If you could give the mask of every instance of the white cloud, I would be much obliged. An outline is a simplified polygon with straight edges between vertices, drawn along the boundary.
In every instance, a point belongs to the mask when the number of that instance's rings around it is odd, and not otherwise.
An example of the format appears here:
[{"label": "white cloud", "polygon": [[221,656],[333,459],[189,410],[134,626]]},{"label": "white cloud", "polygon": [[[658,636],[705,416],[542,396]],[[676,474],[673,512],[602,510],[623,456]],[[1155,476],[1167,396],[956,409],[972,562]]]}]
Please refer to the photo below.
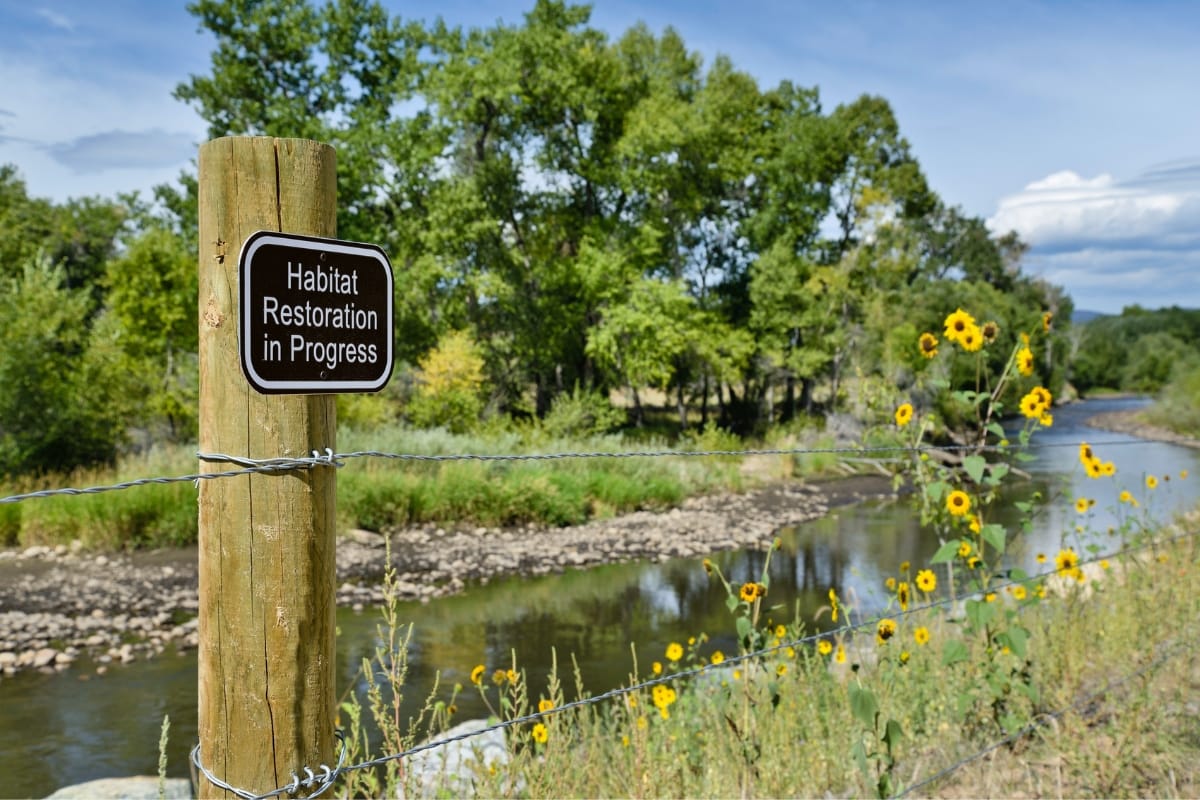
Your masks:
[{"label": "white cloud", "polygon": [[1200,162],[1180,161],[1172,165],[1161,165],[1130,181],[1117,181],[1108,173],[1085,179],[1071,171],[1061,171],[1029,184],[1020,193],[1002,198],[995,214],[988,221],[989,227],[996,232],[1015,230],[1034,247],[1046,251],[1080,250],[1099,243],[1115,246],[1160,249],[1191,249],[1200,245]]},{"label": "white cloud", "polygon": [[52,10],[44,8],[40,8],[36,10],[36,14],[46,20],[52,27],[66,31],[73,31],[75,26],[70,19],[63,15]]},{"label": "white cloud", "polygon": [[1114,313],[1133,303],[1150,308],[1174,305],[1192,308],[1200,307],[1200,159],[1184,159],[1152,166],[1134,179],[1118,180],[1106,173],[1087,178],[1065,169],[1030,183],[1021,192],[1003,198],[987,225],[995,232],[1016,230],[1031,246],[1026,266],[1052,283],[1064,287],[1074,300],[1077,308]]},{"label": "white cloud", "polygon": [[186,133],[170,133],[157,129],[134,132],[117,130],[79,137],[70,141],[52,144],[47,149],[54,160],[81,174],[100,172],[110,169],[149,169],[184,164],[195,152],[195,143],[192,136]]}]

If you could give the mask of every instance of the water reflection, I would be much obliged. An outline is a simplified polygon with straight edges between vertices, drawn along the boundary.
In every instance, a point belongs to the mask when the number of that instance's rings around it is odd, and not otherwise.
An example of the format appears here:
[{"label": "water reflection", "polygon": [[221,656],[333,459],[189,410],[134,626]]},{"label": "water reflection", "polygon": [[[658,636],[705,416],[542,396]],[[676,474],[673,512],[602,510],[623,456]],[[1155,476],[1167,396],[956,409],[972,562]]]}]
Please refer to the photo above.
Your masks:
[{"label": "water reflection", "polygon": [[[576,697],[574,670],[585,693],[597,694],[629,681],[635,670],[644,678],[670,642],[708,635],[701,652],[736,652],[733,624],[720,583],[708,577],[697,559],[612,565],[537,579],[510,578],[472,587],[465,593],[426,604],[402,604],[399,617],[412,627],[408,681],[403,693],[402,716],[414,717],[431,692],[447,700],[456,682],[465,688],[456,701],[461,719],[487,716],[487,710],[468,680],[476,663],[492,670],[516,665],[527,672],[532,700],[546,691],[547,677],[556,658],[568,700]],[[56,676],[30,674],[0,681],[0,772],[8,776],[6,788],[18,795],[41,796],[62,785],[102,777],[155,772],[158,730],[164,712],[172,714],[170,773],[187,775],[187,752],[196,738],[195,655],[113,668],[105,677],[81,681],[80,671]],[[1195,504],[1200,476],[1200,451],[1154,443],[1124,444],[1130,437],[1082,427],[1089,414],[1128,407],[1137,401],[1115,400],[1056,410],[1056,426],[1039,434],[1038,443],[1062,446],[1041,449],[1026,467],[1034,479],[1020,491],[1059,497],[1029,531],[1013,536],[1009,562],[1036,571],[1035,553],[1054,554],[1063,542],[1079,545],[1075,526],[1082,523],[1109,550],[1120,545],[1104,532],[1122,521],[1119,491],[1129,488],[1158,519]],[[903,560],[926,565],[939,545],[934,535],[922,529],[905,501],[844,507],[825,518],[779,532],[783,547],[771,559],[770,615],[777,621],[804,620],[811,631],[830,623],[813,619],[832,586],[853,601],[862,615],[872,614],[886,603],[883,584]],[[361,662],[380,646],[378,613],[339,610],[338,673],[340,690],[366,691]],[[735,587],[760,575],[766,554],[760,551],[715,554],[712,558]],[[1115,479],[1090,481],[1079,470],[1078,443],[1083,438],[1119,467]],[[1089,515],[1077,515],[1072,502],[1079,495],[1097,500]],[[1017,533],[1020,518],[1000,515],[996,520]],[[1152,494],[1145,489],[1147,473],[1163,480]],[[1193,476],[1182,486],[1177,475],[1186,468]]]}]

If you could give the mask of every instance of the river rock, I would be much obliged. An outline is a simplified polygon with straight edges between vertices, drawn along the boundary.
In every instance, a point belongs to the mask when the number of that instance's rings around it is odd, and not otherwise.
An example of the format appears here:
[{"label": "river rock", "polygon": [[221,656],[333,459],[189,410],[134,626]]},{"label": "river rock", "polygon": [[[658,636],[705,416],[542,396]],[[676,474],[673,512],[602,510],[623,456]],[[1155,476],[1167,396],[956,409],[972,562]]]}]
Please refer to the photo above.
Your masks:
[{"label": "river rock", "polygon": [[[155,776],[136,776],[124,778],[104,778],[60,788],[48,796],[47,800],[156,800],[160,797],[159,788],[159,778]],[[189,780],[185,778],[167,778],[163,783],[163,796],[168,800],[190,800],[193,796],[192,788]]]},{"label": "river rock", "polygon": [[[411,780],[415,787],[414,798],[474,796],[473,776],[493,768],[500,769],[508,765],[508,751],[503,730],[491,728],[486,720],[472,720],[460,724],[438,736],[436,740],[447,740],[462,736],[470,737],[428,750],[419,752],[410,757],[407,763]],[[401,792],[400,797],[409,796]],[[521,789],[514,787],[517,794]]]}]

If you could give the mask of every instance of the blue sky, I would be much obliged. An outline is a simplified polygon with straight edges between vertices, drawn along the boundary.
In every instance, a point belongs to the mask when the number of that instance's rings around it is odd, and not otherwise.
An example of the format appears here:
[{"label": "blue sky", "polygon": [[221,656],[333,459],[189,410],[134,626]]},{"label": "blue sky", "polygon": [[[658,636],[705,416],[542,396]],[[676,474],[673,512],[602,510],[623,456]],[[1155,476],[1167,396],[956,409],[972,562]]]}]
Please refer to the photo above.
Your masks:
[{"label": "blue sky", "polygon": [[[707,60],[722,52],[767,88],[784,79],[818,88],[827,110],[867,92],[888,98],[934,189],[949,203],[986,219],[996,231],[1015,229],[1033,246],[1024,268],[1066,288],[1078,308],[1115,313],[1127,304],[1200,306],[1200,4],[1180,2],[808,2],[634,2],[601,0],[594,5],[592,23],[615,37],[641,19],[657,32],[670,24]],[[170,95],[189,75],[206,73],[211,42],[180,3],[169,0],[0,0],[0,28],[7,33],[0,54],[0,163],[15,163],[32,194],[53,199],[141,190],[177,179],[206,135],[204,122]],[[395,15],[472,26],[518,21],[533,2],[384,2]]]}]

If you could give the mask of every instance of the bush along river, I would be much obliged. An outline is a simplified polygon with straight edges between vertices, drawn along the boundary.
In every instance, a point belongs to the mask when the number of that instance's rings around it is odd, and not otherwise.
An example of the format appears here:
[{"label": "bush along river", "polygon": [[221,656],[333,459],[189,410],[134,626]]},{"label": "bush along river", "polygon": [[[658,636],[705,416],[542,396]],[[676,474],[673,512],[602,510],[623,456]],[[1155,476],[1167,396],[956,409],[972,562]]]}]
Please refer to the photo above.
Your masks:
[{"label": "bush along river", "polygon": [[[532,696],[543,690],[555,658],[565,687],[573,687],[573,657],[586,690],[593,695],[628,682],[635,655],[643,676],[669,643],[707,634],[702,652],[738,650],[723,590],[703,570],[700,559],[708,554],[734,584],[758,579],[769,543],[778,535],[783,546],[770,558],[770,604],[783,606],[777,621],[790,621],[794,612],[810,622],[832,588],[855,601],[859,615],[870,615],[887,604],[884,582],[903,561],[927,565],[939,545],[933,532],[922,529],[907,500],[893,498],[886,480],[852,480],[825,487],[778,487],[747,496],[693,502],[667,514],[643,514],[608,523],[606,536],[575,536],[568,548],[562,531],[446,532],[424,530],[392,537],[404,597],[398,617],[413,628],[402,714],[414,717],[439,679],[438,699],[447,700],[455,682],[467,687],[456,699],[458,721],[487,717],[488,711],[470,686],[469,673],[479,663],[490,672],[515,665],[526,672]],[[105,777],[156,774],[161,720],[169,714],[168,775],[189,775],[188,753],[196,740],[196,667],[194,625],[186,610],[195,604],[195,551],[148,554],[100,565],[127,594],[118,597],[127,632],[89,631],[91,598],[60,580],[72,565],[97,561],[67,552],[8,553],[0,563],[0,615],[39,615],[54,620],[75,602],[77,639],[93,637],[99,648],[35,649],[46,662],[0,676],[0,764],[5,796],[42,797],[63,786]],[[1200,500],[1200,450],[1099,430],[1085,424],[1093,415],[1137,409],[1144,399],[1085,401],[1055,410],[1055,425],[1035,436],[1036,460],[1023,465],[1033,478],[1022,490],[1054,499],[1010,545],[1008,560],[1032,573],[1043,571],[1036,554],[1054,555],[1064,545],[1085,546],[1076,536],[1082,519],[1104,552],[1120,548],[1120,541],[1105,534],[1129,512],[1118,496],[1126,488],[1142,500],[1137,512],[1149,520],[1166,520]],[[338,690],[365,693],[361,662],[375,653],[382,618],[371,606],[378,593],[350,579],[382,563],[383,551],[367,533],[338,541],[354,558],[339,593]],[[1116,480],[1089,481],[1079,466],[1078,444],[1083,440],[1118,467]],[[432,566],[404,553],[421,539],[446,562]],[[542,536],[553,559],[512,545]],[[156,596],[142,609],[139,582],[149,574]],[[440,576],[436,590],[412,584],[420,572]],[[1079,496],[1096,501],[1084,516],[1074,506]],[[1161,481],[1152,493],[1145,489],[1148,474]],[[120,592],[95,576],[100,590]]]}]

